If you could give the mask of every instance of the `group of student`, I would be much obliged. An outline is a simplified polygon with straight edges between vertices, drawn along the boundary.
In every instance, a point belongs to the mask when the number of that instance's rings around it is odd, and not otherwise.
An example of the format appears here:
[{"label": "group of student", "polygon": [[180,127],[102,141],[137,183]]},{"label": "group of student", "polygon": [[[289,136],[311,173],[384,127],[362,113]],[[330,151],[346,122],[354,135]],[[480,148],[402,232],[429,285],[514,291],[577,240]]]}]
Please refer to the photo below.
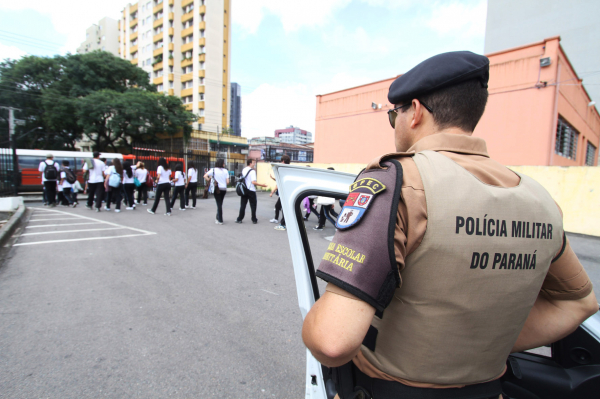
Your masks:
[{"label": "group of student", "polygon": [[38,169],[41,174],[43,188],[44,204],[53,207],[57,205],[57,196],[59,205],[76,207],[77,203],[77,194],[83,191],[82,185],[78,182],[74,173],[70,168],[70,162],[67,160],[63,160],[61,165],[53,160],[53,154],[47,154],[46,160],[41,162]]}]

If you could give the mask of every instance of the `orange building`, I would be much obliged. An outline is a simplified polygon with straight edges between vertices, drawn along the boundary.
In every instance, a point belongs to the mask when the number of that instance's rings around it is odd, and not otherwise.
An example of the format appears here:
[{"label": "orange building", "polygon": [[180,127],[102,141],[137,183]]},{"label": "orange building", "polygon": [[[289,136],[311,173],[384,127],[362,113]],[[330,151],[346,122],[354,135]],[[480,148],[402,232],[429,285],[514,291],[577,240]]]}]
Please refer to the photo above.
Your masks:
[{"label": "orange building", "polygon": [[[571,166],[598,165],[598,148],[600,140],[600,116],[563,50],[558,36],[537,43],[487,55],[490,60],[489,100],[485,112],[473,134],[486,140],[490,156],[505,165],[544,165]],[[394,106],[387,102],[388,88],[397,77],[328,94],[317,96],[314,162],[323,163],[366,163],[377,156],[394,151],[394,132],[389,124],[386,112]]]}]

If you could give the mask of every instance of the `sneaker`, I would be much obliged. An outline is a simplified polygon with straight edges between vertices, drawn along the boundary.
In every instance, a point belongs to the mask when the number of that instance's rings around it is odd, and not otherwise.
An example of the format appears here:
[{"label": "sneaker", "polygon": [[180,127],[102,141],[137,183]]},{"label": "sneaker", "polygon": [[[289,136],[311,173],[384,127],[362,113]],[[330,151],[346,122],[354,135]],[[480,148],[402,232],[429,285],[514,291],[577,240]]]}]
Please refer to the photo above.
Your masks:
[{"label": "sneaker", "polygon": [[171,213],[169,212],[164,214],[166,215],[164,216],[171,216]]},{"label": "sneaker", "polygon": [[256,221],[252,221],[253,224],[257,224],[257,219]]},{"label": "sneaker", "polygon": [[183,208],[179,208],[180,211],[184,211],[187,209]]},{"label": "sneaker", "polygon": [[104,207],[105,212],[106,211],[110,211],[110,208],[106,207]]},{"label": "sneaker", "polygon": [[236,220],[235,223],[242,224],[242,221],[238,220]]},{"label": "sneaker", "polygon": [[324,229],[324,226],[318,226],[318,225],[314,227],[313,230],[316,230],[320,231]]},{"label": "sneaker", "polygon": [[53,203],[48,206],[52,208],[56,207],[56,203]]},{"label": "sneaker", "polygon": [[286,227],[284,226],[278,225],[280,226],[277,226],[273,229],[277,230],[284,231],[286,230]]},{"label": "sneaker", "polygon": [[276,219],[274,218],[269,221],[271,223],[278,223],[280,222]]},{"label": "sneaker", "polygon": [[304,219],[302,220],[307,221],[308,220],[308,216],[306,216],[302,218]]},{"label": "sneaker", "polygon": [[115,209],[115,211],[113,212],[118,213],[122,211],[119,209]]},{"label": "sneaker", "polygon": [[215,224],[219,225],[223,225],[223,222],[219,222],[217,219],[215,222]]},{"label": "sneaker", "polygon": [[135,204],[136,204],[140,203],[136,200],[134,200]]},{"label": "sneaker", "polygon": [[91,210],[92,210],[92,207],[88,205],[85,205],[85,208]]},{"label": "sneaker", "polygon": [[77,203],[73,203],[72,206],[72,208],[76,208],[76,207],[78,204]]},{"label": "sneaker", "polygon": [[100,208],[95,208],[95,212],[100,212]]},{"label": "sneaker", "polygon": [[187,208],[191,208],[190,207],[189,205],[185,205],[186,210]]},{"label": "sneaker", "polygon": [[155,212],[150,209],[147,209],[147,212],[151,214],[155,214]]},{"label": "sneaker", "polygon": [[143,203],[142,205],[147,206],[148,204],[147,203]]},{"label": "sneaker", "polygon": [[133,210],[136,208],[132,207],[126,207],[126,210]]},{"label": "sneaker", "polygon": [[196,209],[196,207],[194,206],[189,207],[192,209]]},{"label": "sneaker", "polygon": [[43,206],[48,206],[48,204],[47,203],[43,203]]}]

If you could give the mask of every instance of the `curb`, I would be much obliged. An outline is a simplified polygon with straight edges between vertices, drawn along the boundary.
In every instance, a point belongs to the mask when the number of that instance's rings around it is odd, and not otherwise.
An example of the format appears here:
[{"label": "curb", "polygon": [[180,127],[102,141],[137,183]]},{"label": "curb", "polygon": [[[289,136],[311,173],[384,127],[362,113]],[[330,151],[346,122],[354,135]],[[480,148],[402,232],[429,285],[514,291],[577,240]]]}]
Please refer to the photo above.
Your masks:
[{"label": "curb", "polygon": [[16,212],[12,215],[10,219],[0,230],[0,247],[5,245],[6,241],[10,239],[14,231],[19,224],[21,222],[25,215],[26,208],[24,204],[20,204]]}]

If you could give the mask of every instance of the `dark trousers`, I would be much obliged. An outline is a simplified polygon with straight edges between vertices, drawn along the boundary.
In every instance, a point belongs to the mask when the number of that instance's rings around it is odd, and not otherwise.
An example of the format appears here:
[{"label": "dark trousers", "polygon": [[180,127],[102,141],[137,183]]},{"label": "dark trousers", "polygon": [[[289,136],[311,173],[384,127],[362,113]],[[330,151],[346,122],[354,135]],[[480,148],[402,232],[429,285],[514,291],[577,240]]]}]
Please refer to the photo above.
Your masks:
[{"label": "dark trousers", "polygon": [[335,226],[336,220],[338,216],[338,214],[333,210],[333,206],[331,205],[321,205],[321,207],[319,215],[319,221],[318,225],[322,227],[325,225],[327,219],[328,220]]},{"label": "dark trousers", "polygon": [[56,200],[56,192],[57,186],[56,188],[57,182],[55,181],[46,181],[44,182],[44,186],[46,193],[46,199],[49,205],[50,204],[55,204]]},{"label": "dark trousers", "polygon": [[196,205],[197,184],[198,183],[188,183],[188,185],[186,189],[185,190],[185,205],[188,206],[189,204],[189,195],[191,191],[192,197],[192,206],[195,207]]},{"label": "dark trousers", "polygon": [[227,190],[220,190],[220,193],[214,195],[215,200],[217,205],[217,213],[216,218],[219,222],[223,223],[223,219],[222,206]]},{"label": "dark trousers", "polygon": [[251,220],[256,223],[257,219],[256,215],[257,201],[256,192],[247,189],[247,195],[241,197],[240,206],[239,217],[238,215],[237,221],[241,221],[244,219],[245,215],[246,206],[248,202],[250,203],[251,213]]},{"label": "dark trousers", "polygon": [[129,208],[135,206],[134,201],[134,194],[135,184],[133,183],[128,183],[123,185],[124,187],[125,192],[127,200],[127,204]]},{"label": "dark trousers", "polygon": [[87,204],[90,208],[94,200],[95,195],[95,207],[99,209],[101,205],[104,195],[104,185],[103,181],[98,183],[88,183],[88,197]]},{"label": "dark trousers", "polygon": [[70,187],[66,188],[67,187],[63,188],[63,195],[66,200],[68,203],[68,204],[72,205],[75,201],[73,198],[71,190],[72,190]]},{"label": "dark trousers", "polygon": [[143,204],[147,204],[148,196],[147,192],[148,188],[144,181],[137,189],[138,191],[137,199],[138,203],[141,203],[143,199]]},{"label": "dark trousers", "polygon": [[116,209],[120,210],[121,203],[122,199],[122,194],[121,192],[122,186],[120,183],[119,187],[111,187],[109,192],[108,190],[108,197],[105,205],[109,210],[112,202],[114,201],[116,204]]},{"label": "dark trousers", "polygon": [[309,202],[310,212],[307,212],[304,217],[305,220],[309,220],[308,219],[311,214],[314,214],[318,219],[319,217],[319,213],[317,210],[315,205],[314,204],[314,200],[313,198],[309,198]]},{"label": "dark trousers", "polygon": [[180,200],[180,209],[185,209],[185,201],[184,194],[185,188],[184,184],[179,186],[175,186],[173,197],[171,201],[170,207],[173,208],[173,207],[178,196],[179,196]]},{"label": "dark trousers", "polygon": [[285,216],[283,213],[281,202],[281,200],[279,197],[277,203],[276,201],[275,210],[275,219],[278,219],[279,217],[279,213],[281,210],[282,218],[280,222],[280,225],[285,227],[286,226],[285,221]]},{"label": "dark trousers", "polygon": [[153,212],[156,212],[156,210],[160,201],[160,197],[164,192],[164,197],[166,205],[166,212],[169,213],[171,212],[170,201],[170,193],[171,187],[170,183],[162,183],[158,185],[157,184],[157,188],[154,203],[152,209]]}]

